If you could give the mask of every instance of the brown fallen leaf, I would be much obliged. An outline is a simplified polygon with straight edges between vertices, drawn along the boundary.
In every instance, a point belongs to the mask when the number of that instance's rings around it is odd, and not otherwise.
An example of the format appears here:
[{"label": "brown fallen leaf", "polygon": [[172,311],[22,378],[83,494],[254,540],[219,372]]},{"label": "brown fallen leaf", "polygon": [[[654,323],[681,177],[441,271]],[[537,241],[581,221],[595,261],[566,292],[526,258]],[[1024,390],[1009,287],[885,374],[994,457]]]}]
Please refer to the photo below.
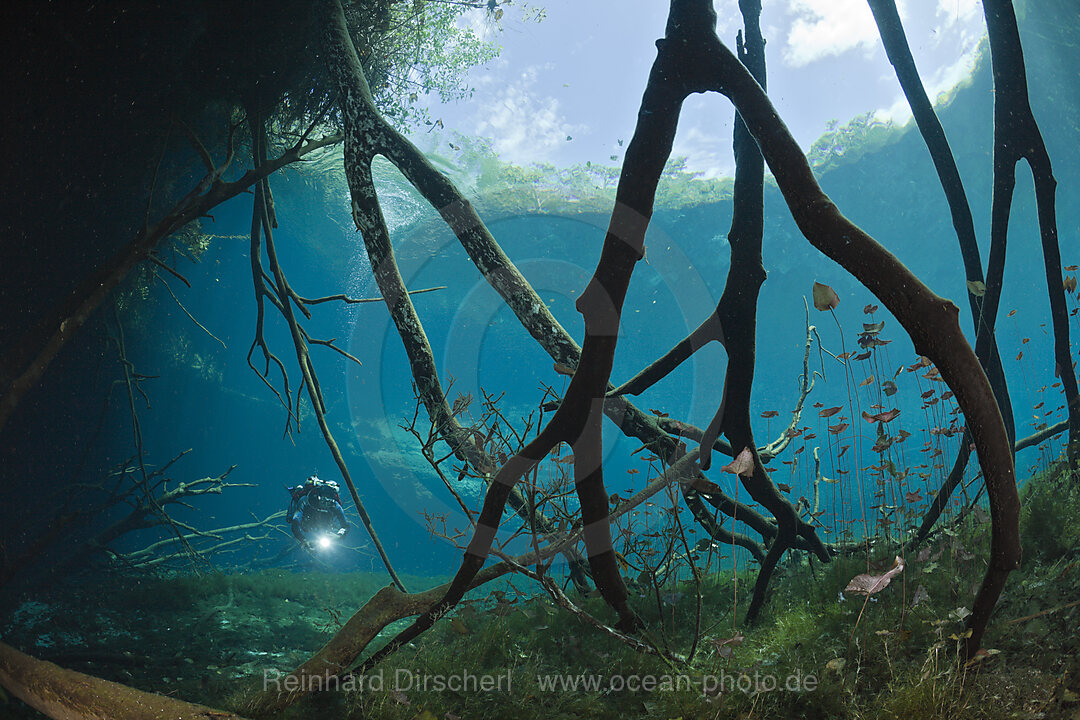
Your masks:
[{"label": "brown fallen leaf", "polygon": [[875,575],[867,573],[857,575],[849,582],[844,591],[857,594],[871,595],[879,592],[889,585],[893,577],[902,572],[905,566],[903,559],[896,555],[893,567],[888,571],[879,575]]}]

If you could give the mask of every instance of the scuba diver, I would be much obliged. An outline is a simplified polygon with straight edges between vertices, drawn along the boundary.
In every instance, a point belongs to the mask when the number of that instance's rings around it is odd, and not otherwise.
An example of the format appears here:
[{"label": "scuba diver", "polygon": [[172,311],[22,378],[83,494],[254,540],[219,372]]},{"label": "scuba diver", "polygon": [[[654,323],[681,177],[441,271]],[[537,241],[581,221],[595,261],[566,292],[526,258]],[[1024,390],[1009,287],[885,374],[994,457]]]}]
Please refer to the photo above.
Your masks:
[{"label": "scuba diver", "polygon": [[308,477],[304,484],[288,488],[292,498],[287,512],[287,516],[293,535],[306,550],[311,551],[315,542],[321,547],[328,547],[333,538],[343,538],[350,529],[340,501],[338,484],[334,481],[325,481],[313,475]]}]

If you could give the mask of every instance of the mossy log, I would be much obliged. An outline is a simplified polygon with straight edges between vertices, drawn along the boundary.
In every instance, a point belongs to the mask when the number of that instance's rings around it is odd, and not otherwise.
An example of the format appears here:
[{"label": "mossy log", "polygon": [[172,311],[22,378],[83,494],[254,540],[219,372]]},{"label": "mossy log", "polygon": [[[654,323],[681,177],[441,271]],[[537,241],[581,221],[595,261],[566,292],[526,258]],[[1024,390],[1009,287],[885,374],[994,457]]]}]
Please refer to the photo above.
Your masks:
[{"label": "mossy log", "polygon": [[120,684],[62,668],[52,663],[36,659],[0,642],[0,685],[31,707],[56,720],[99,720],[103,718],[123,718],[127,720],[208,720],[243,720],[239,715],[128,687]]}]

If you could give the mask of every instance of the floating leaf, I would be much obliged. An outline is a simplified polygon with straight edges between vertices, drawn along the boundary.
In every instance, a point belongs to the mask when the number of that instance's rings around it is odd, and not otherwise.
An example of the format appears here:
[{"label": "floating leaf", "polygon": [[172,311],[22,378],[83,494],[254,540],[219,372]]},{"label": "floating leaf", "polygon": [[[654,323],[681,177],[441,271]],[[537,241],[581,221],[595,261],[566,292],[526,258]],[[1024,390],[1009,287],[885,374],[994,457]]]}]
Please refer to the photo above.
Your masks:
[{"label": "floating leaf", "polygon": [[876,376],[871,375],[857,385],[861,387],[867,386],[874,382]]},{"label": "floating leaf", "polygon": [[921,501],[922,499],[921,493],[917,491],[915,492],[909,492],[905,493],[905,501],[908,503],[916,503]]},{"label": "floating leaf", "polygon": [[838,434],[848,427],[849,427],[849,423],[840,423],[836,425],[832,425],[828,426],[829,432],[833,434]]},{"label": "floating leaf", "polygon": [[844,591],[857,594],[871,595],[879,592],[889,585],[893,577],[902,572],[905,566],[902,558],[896,555],[892,569],[880,575],[875,575],[866,573],[855,576],[848,584]]},{"label": "floating leaf", "polygon": [[819,411],[819,417],[830,417],[836,414],[842,410],[842,406],[835,406],[837,407],[826,408]]},{"label": "floating leaf", "polygon": [[872,314],[876,312],[879,308],[877,305],[869,304],[864,306],[863,310],[864,314]]},{"label": "floating leaf", "polygon": [[894,419],[900,414],[900,410],[897,408],[872,415],[863,410],[862,417],[869,422],[889,422]]},{"label": "floating leaf", "polygon": [[976,297],[983,297],[986,292],[986,285],[981,281],[967,281],[967,286],[969,293]]},{"label": "floating leaf", "polygon": [[1075,276],[1066,276],[1063,281],[1064,288],[1067,292],[1072,293],[1076,291],[1077,287],[1077,280]]},{"label": "floating leaf", "polygon": [[813,288],[813,302],[816,309],[822,311],[834,309],[839,303],[839,298],[834,289],[827,285],[815,282]]},{"label": "floating leaf", "polygon": [[769,410],[761,413],[761,417],[767,419],[775,417],[779,415],[778,411],[773,410]]},{"label": "floating leaf", "polygon": [[882,388],[886,396],[891,396],[897,393],[898,391],[897,385],[892,380],[888,380],[882,383]]},{"label": "floating leaf", "polygon": [[727,472],[738,475],[743,475],[747,477],[752,477],[754,466],[753,455],[749,448],[745,448],[728,464],[721,468],[721,472]]},{"label": "floating leaf", "polygon": [[1007,316],[1007,317],[1011,317],[1015,315],[1017,311],[1018,310],[1014,309],[1008,313]]}]

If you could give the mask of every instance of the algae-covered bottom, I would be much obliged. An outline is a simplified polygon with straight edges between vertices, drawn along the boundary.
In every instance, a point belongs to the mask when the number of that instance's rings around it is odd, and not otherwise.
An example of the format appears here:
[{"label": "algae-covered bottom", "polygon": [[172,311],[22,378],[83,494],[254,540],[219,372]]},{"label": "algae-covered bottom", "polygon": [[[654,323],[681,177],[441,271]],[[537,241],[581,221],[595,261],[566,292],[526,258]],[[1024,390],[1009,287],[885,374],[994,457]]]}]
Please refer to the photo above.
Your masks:
[{"label": "algae-covered bottom", "polygon": [[[517,581],[480,588],[451,616],[365,674],[292,706],[282,716],[415,719],[494,718],[776,718],[1080,718],[1080,490],[1072,477],[1057,475],[1030,481],[1024,495],[1025,564],[1010,580],[980,654],[967,664],[959,658],[965,617],[984,568],[989,529],[981,512],[945,528],[926,547],[906,554],[904,570],[870,599],[842,592],[853,576],[868,571],[866,553],[814,566],[795,558],[782,567],[765,614],[754,628],[741,623],[754,575],[752,568],[659,587],[632,584],[633,600],[647,627],[639,637],[682,661],[639,653]],[[256,574],[106,578],[91,584],[8,599],[0,618],[3,641],[33,655],[88,674],[215,707],[243,710],[245,702],[311,656],[387,581],[382,575],[268,571]],[[606,622],[615,620],[598,597],[570,596],[575,606]],[[882,543],[870,549],[870,572],[885,571],[898,549]],[[12,699],[0,696],[0,717],[41,717]],[[412,591],[434,586],[446,578],[405,578]],[[384,629],[386,639],[408,622],[406,618]]]}]

